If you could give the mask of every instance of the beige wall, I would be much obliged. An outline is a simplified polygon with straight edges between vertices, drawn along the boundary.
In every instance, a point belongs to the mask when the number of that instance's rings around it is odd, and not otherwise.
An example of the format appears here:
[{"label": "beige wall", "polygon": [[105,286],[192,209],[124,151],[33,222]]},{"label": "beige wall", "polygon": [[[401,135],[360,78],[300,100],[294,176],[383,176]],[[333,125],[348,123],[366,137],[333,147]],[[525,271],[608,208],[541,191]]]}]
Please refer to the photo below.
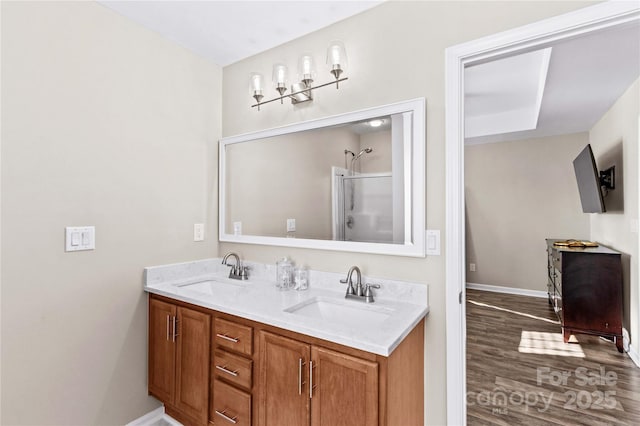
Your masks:
[{"label": "beige wall", "polygon": [[[421,97],[427,98],[426,172],[426,228],[445,230],[445,207],[444,48],[586,6],[584,2],[393,2],[383,4],[366,12],[278,47],[224,68],[223,79],[223,133],[229,136],[319,117]],[[272,262],[284,255],[290,255],[297,263],[304,263],[315,269],[345,273],[351,265],[359,265],[367,275],[417,281],[428,284],[431,310],[426,323],[425,360],[425,376],[426,424],[446,424],[445,369],[445,256],[435,256],[424,259],[223,243],[220,252],[237,251],[244,257],[255,261]],[[269,74],[273,63],[283,61],[294,71],[298,56],[303,52],[312,52],[319,63],[318,82],[329,81],[330,75],[322,66],[327,44],[334,39],[344,40],[349,58],[348,81],[341,85],[340,90],[318,89],[313,103],[297,106],[289,105],[265,105],[259,113],[250,107],[252,100],[246,94],[249,75],[253,70]],[[275,95],[275,89],[265,96]]]},{"label": "beige wall", "polygon": [[[158,407],[160,403],[147,395],[147,309],[141,281],[144,266],[216,256],[216,180],[217,140],[220,135],[221,69],[171,42],[93,2],[2,2],[2,178],[1,185],[2,207],[2,419],[3,425],[57,425],[124,424]],[[95,251],[64,253],[64,226],[95,225],[97,234]],[[207,223],[207,241],[193,242],[193,223]]]},{"label": "beige wall", "polygon": [[[465,152],[466,249],[467,269],[467,282],[542,291],[546,291],[547,275],[546,265],[545,238],[558,238],[589,239],[589,215],[582,213],[572,162],[576,156],[589,142],[587,132],[575,134],[508,142],[466,146]],[[471,272],[468,265],[472,262],[476,264],[476,272]]]},{"label": "beige wall", "polygon": [[606,214],[591,214],[591,238],[607,245],[624,253],[623,264],[624,325],[630,333],[631,342],[636,353],[640,353],[640,295],[638,275],[638,258],[640,254],[638,233],[639,203],[639,175],[638,171],[640,120],[640,80],[636,80],[613,106],[594,126],[589,133],[590,142],[599,171],[616,165],[616,187],[605,199]]}]

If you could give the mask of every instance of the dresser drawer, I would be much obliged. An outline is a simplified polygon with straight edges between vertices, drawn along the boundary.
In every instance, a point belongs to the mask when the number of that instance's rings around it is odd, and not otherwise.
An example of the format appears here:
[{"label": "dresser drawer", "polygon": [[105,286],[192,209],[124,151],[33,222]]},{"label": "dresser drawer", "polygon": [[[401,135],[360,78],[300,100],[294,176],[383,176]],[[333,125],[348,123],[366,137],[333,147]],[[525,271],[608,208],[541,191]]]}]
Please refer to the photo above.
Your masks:
[{"label": "dresser drawer", "polygon": [[215,376],[223,379],[231,383],[250,390],[252,386],[252,361],[236,355],[227,352],[222,350],[215,350],[214,355],[214,362],[213,369]]},{"label": "dresser drawer", "polygon": [[216,318],[214,322],[214,340],[216,345],[248,356],[252,356],[252,339],[253,335],[251,327],[238,324],[222,319]]},{"label": "dresser drawer", "polygon": [[560,251],[553,249],[552,254],[553,265],[558,271],[562,271],[562,256]]},{"label": "dresser drawer", "polygon": [[213,391],[213,411],[210,415],[216,426],[222,425],[251,426],[251,395],[247,393],[237,389],[218,380],[215,379]]}]

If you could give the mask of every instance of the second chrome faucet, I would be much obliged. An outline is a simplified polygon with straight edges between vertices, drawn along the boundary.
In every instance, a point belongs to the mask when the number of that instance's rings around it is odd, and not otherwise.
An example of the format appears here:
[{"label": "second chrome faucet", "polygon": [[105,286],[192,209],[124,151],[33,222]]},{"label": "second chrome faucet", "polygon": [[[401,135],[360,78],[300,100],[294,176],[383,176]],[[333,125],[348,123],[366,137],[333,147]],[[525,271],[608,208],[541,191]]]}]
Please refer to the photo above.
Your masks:
[{"label": "second chrome faucet", "polygon": [[[380,285],[376,284],[365,284],[363,288],[362,279],[362,275],[360,269],[356,266],[352,266],[348,271],[346,279],[340,281],[347,284],[347,290],[344,298],[351,299],[362,300],[367,303],[373,303],[375,300],[373,296],[372,288],[380,289]],[[356,287],[353,286],[353,273],[356,272]]]}]

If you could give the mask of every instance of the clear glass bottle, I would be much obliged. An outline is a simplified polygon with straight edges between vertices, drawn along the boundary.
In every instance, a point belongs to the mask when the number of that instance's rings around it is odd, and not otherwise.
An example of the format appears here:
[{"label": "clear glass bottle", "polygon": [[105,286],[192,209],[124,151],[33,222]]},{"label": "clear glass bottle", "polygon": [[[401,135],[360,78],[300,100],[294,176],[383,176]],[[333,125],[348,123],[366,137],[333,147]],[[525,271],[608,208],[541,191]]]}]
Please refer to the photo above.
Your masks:
[{"label": "clear glass bottle", "polygon": [[309,286],[309,272],[307,268],[302,266],[295,269],[294,276],[294,289],[300,291],[307,290]]},{"label": "clear glass bottle", "polygon": [[280,290],[290,290],[293,286],[293,273],[294,271],[293,264],[286,256],[284,258],[276,262],[276,268],[277,272],[276,279],[276,287]]}]

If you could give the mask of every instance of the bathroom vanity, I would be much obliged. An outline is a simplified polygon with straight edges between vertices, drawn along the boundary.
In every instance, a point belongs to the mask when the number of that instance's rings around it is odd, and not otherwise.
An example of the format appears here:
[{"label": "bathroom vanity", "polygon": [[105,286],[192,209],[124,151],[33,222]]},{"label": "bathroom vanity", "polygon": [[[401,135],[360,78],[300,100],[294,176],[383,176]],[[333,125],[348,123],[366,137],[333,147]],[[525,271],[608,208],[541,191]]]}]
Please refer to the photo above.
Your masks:
[{"label": "bathroom vanity", "polygon": [[275,287],[275,265],[250,264],[252,275],[248,281],[229,280],[219,258],[145,269],[145,291],[149,292],[149,393],[163,402],[167,413],[185,424],[246,425],[423,425],[424,373],[424,319],[428,312],[427,287],[419,284],[385,280],[364,280],[382,285],[376,292],[376,302],[369,304],[343,298],[346,286],[339,281],[344,275],[310,271],[311,288],[306,291],[278,291]]}]

